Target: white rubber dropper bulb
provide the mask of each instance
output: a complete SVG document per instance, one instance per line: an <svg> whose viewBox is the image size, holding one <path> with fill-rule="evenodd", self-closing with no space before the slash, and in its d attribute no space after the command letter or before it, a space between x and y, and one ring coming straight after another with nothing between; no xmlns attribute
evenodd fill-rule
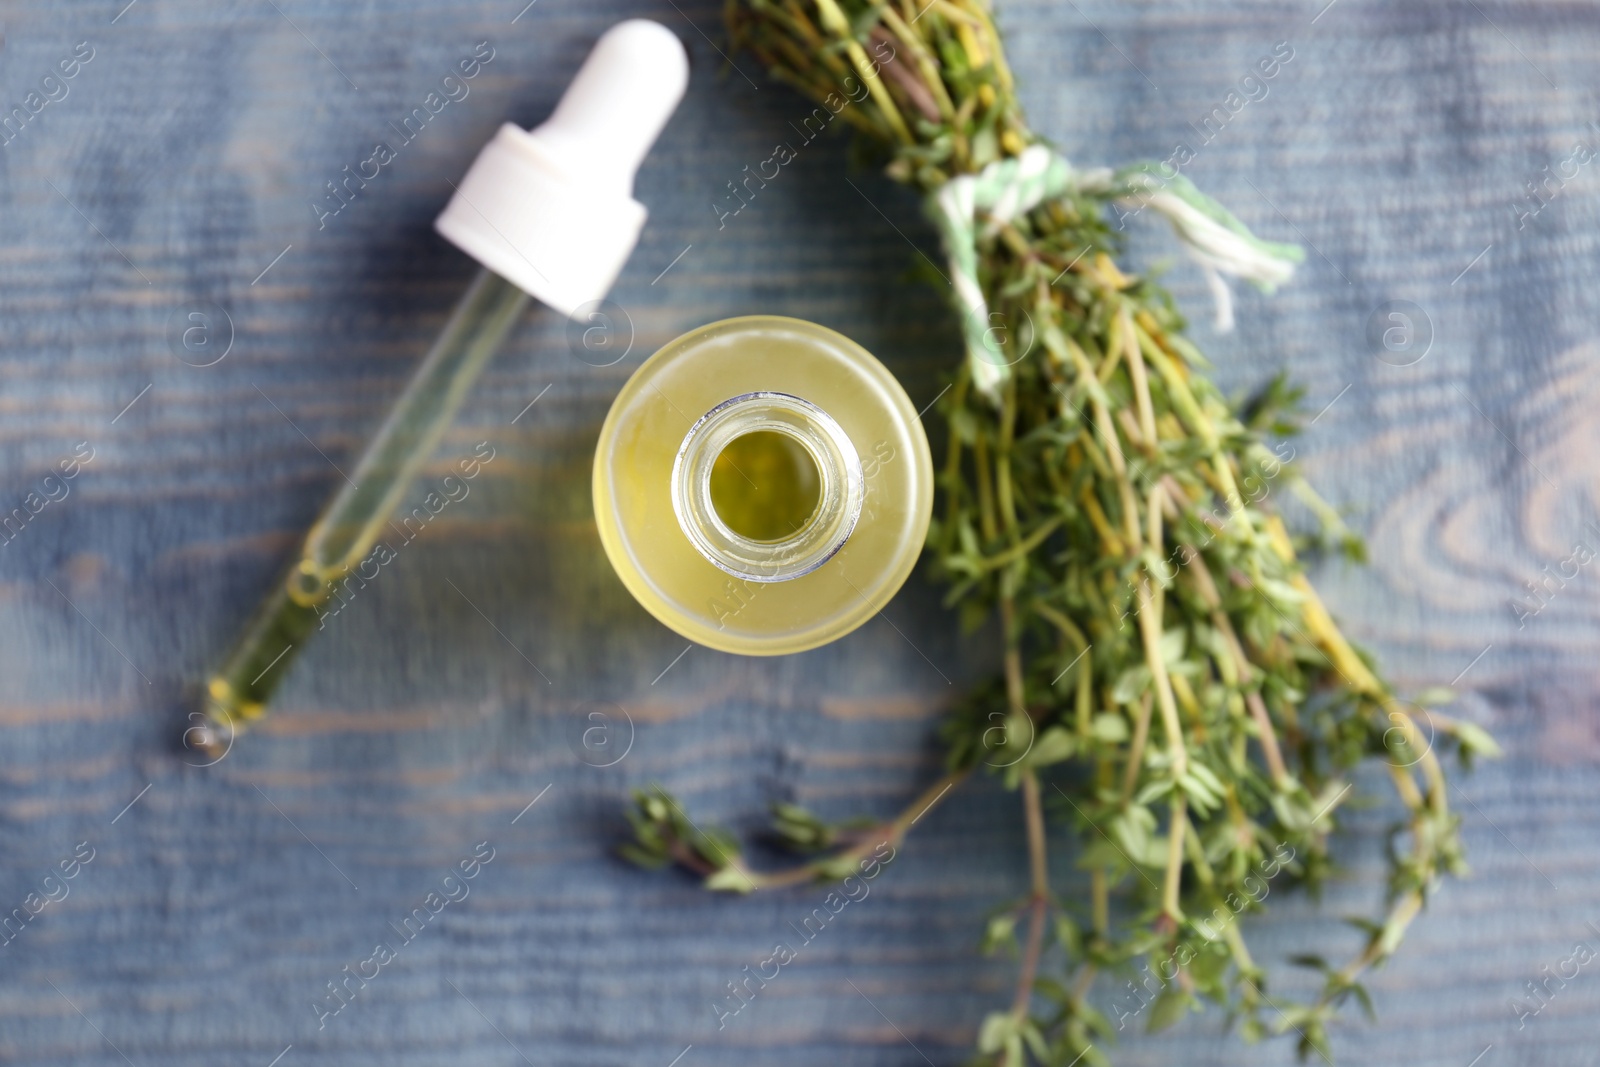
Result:
<svg viewBox="0 0 1600 1067"><path fill-rule="evenodd" d="M481 152L435 225L439 232L484 265L568 316L606 295L636 243L648 212L631 196L636 171L687 89L688 59L678 38L659 23L635 18L612 27L599 40L548 120L530 132L507 123Z"/></svg>
<svg viewBox="0 0 1600 1067"><path fill-rule="evenodd" d="M529 134L566 168L630 197L636 171L673 112L687 88L688 62L678 37L657 22L636 18L611 27L598 41L549 118Z"/></svg>

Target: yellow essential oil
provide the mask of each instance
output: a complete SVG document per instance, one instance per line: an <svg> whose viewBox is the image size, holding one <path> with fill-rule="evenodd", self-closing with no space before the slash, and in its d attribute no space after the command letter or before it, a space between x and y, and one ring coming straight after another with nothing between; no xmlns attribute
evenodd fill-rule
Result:
<svg viewBox="0 0 1600 1067"><path fill-rule="evenodd" d="M692 640L726 652L779 655L812 648L845 635L881 610L910 574L925 539L933 497L931 457L916 410L892 375L870 353L836 332L801 320L759 315L710 324L672 341L645 362L620 392L602 429L594 467L594 509L603 546L624 585L658 620Z"/></svg>
<svg viewBox="0 0 1600 1067"><path fill-rule="evenodd" d="M759 430L734 439L717 457L710 472L709 494L716 514L733 532L755 541L776 542L801 530L814 514L820 499L820 472L805 448L789 435L769 430Z"/></svg>

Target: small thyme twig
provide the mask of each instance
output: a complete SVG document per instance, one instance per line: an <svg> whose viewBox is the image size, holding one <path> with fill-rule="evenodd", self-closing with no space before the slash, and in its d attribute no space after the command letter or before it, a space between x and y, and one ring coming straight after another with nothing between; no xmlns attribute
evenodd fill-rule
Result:
<svg viewBox="0 0 1600 1067"><path fill-rule="evenodd" d="M886 844L898 850L910 829L968 777L970 768L948 772L923 791L895 817L887 821L830 834L825 856L775 871L758 871L747 866L737 845L721 830L703 830L691 822L671 796L658 788L634 793L635 808L629 813L636 839L624 848L625 857L648 867L671 862L707 879L708 887L739 893L785 888L812 882L832 880L853 872L856 865ZM847 838L854 843L841 846L839 839Z"/></svg>

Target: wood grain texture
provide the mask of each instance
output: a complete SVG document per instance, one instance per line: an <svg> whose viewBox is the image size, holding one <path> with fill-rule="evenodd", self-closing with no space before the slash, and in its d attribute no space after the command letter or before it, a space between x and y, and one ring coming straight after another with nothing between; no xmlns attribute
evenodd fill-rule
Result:
<svg viewBox="0 0 1600 1067"><path fill-rule="evenodd" d="M933 236L906 194L872 174L848 174L843 140L817 141L722 229L711 204L806 111L743 58L724 68L715 3L538 0L431 2L101 0L8 10L0 59L0 100L9 112L83 40L95 56L0 154L0 511L18 504L81 441L95 459L0 552L0 911L18 906L80 841L96 856L0 954L0 1063L153 1065L598 1064L680 1066L961 1063L984 1011L1005 997L1008 965L972 954L986 907L1025 884L1015 799L985 784L926 818L888 872L721 1031L709 1005L821 898L814 890L750 900L711 899L682 878L634 872L610 857L627 788L661 780L707 817L749 827L770 800L795 797L832 815L893 810L936 772L932 724L956 691L995 662L981 638L962 639L920 579L847 641L797 657L740 661L684 646L631 602L603 560L587 502L589 454L611 396L641 358L683 330L733 313L790 313L834 326L883 356L921 406L956 356L954 321L906 269ZM1600 175L1587 166L1522 230L1511 205L1579 139L1592 145L1600 12L1585 3L1145 2L1009 0L999 10L1034 124L1084 165L1166 157L1180 140L1200 149L1191 175L1261 232L1312 248L1296 281L1273 299L1242 294L1237 334L1214 336L1200 278L1180 264L1170 277L1230 390L1290 368L1321 415L1296 445L1311 475L1371 538L1371 568L1319 567L1328 601L1406 686L1462 681L1465 714L1497 730L1510 753L1457 793L1476 876L1447 886L1373 985L1380 1019L1335 1030L1342 1062L1466 1066L1594 1064L1600 979L1587 968L1522 1028L1507 1003L1600 923L1598 600L1592 564L1520 624L1510 603L1573 550L1600 503L1600 350L1594 342ZM638 178L652 220L615 293L637 335L628 358L602 370L571 356L562 323L535 314L520 326L439 450L436 473L484 439L498 454L472 489L321 634L296 668L275 718L215 768L187 767L172 745L204 676L398 391L474 269L429 229L466 162L502 120L539 120L605 25L643 13L679 31L695 59L690 95ZM1319 905L1285 893L1256 926L1261 960L1357 938L1338 917L1376 904L1388 808L1358 813L1340 840L1347 871ZM496 58L322 230L310 204L482 40ZM313 1004L483 840L496 859L321 1031ZM1124 1035L1119 1064L1287 1064L1283 1042L1245 1049L1208 1014L1159 1036ZM1373 357L1367 318L1389 300L1414 301L1431 320L1432 348L1405 368ZM174 358L167 322L199 300L226 308L235 334L226 359L201 369ZM1201 148L1193 126L1280 40L1296 52L1270 87ZM601 770L572 754L590 710L632 715L632 750ZM1173 257L1167 237L1145 219L1130 224L1136 263ZM1070 887L1073 855L1059 837L1053 861Z"/></svg>

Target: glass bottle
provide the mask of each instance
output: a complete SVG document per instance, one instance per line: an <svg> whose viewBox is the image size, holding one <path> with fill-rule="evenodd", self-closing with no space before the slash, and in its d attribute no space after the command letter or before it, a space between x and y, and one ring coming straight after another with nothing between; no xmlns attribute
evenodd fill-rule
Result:
<svg viewBox="0 0 1600 1067"><path fill-rule="evenodd" d="M647 360L624 386L604 423L596 453L593 482L595 513L602 543L623 584L655 618L692 641L727 652L771 656L814 648L847 634L880 611L908 577L923 547L932 508L933 480L930 451L916 410L894 377L865 349L833 330L791 317L751 316L711 323L671 341Z"/></svg>

